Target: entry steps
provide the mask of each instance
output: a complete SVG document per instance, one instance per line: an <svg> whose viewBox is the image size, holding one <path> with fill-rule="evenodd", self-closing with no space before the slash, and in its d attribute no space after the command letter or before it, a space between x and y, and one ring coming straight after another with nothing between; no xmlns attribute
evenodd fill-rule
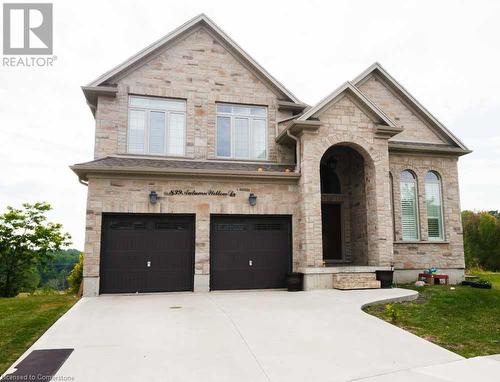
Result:
<svg viewBox="0 0 500 382"><path fill-rule="evenodd" d="M379 289L381 286L380 281L376 279L376 272L342 272L332 274L333 279L332 283L332 287L335 289L345 290L360 289Z"/></svg>

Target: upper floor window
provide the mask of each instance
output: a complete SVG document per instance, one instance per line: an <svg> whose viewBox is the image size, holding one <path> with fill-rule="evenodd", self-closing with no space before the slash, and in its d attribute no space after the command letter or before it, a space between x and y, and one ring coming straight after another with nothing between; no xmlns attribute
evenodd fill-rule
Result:
<svg viewBox="0 0 500 382"><path fill-rule="evenodd" d="M425 195L427 211L428 235L429 240L444 240L443 223L442 194L441 180L438 174L433 171L429 171L425 178Z"/></svg>
<svg viewBox="0 0 500 382"><path fill-rule="evenodd" d="M419 240L418 217L417 194L417 184L415 175L410 170L401 171L400 182L401 206L402 232L402 239L408 241Z"/></svg>
<svg viewBox="0 0 500 382"><path fill-rule="evenodd" d="M186 102L182 100L161 98L129 96L129 108L127 149L128 153L139 154L162 155L185 156L186 115Z"/></svg>
<svg viewBox="0 0 500 382"><path fill-rule="evenodd" d="M216 157L239 159L267 159L267 108L264 107L227 104L217 103L217 111L216 152Z"/></svg>

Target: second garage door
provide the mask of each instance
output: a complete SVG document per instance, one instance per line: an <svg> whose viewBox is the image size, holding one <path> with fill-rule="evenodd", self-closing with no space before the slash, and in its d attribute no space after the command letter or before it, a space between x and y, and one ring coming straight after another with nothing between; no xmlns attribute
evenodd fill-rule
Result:
<svg viewBox="0 0 500 382"><path fill-rule="evenodd" d="M289 217L277 216L212 216L211 220L210 281L210 290L247 289L276 288L285 288L285 278L291 267L291 225Z"/></svg>

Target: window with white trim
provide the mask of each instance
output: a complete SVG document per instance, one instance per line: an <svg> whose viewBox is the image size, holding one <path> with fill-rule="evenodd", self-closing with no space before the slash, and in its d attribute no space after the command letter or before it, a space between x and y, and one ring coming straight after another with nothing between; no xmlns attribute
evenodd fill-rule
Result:
<svg viewBox="0 0 500 382"><path fill-rule="evenodd" d="M221 158L242 159L267 159L267 108L265 107L217 103L216 136L216 156Z"/></svg>
<svg viewBox="0 0 500 382"><path fill-rule="evenodd" d="M427 213L428 239L437 241L444 240L443 219L442 196L441 178L435 171L430 171L426 174L425 181L425 194Z"/></svg>
<svg viewBox="0 0 500 382"><path fill-rule="evenodd" d="M129 96L129 117L127 141L127 152L134 154L184 156L185 152L186 118L186 103L184 100L161 98Z"/></svg>
<svg viewBox="0 0 500 382"><path fill-rule="evenodd" d="M417 202L417 185L416 176L409 170L401 171L400 180L401 210L402 232L402 239L406 241L414 241L419 240L418 207Z"/></svg>

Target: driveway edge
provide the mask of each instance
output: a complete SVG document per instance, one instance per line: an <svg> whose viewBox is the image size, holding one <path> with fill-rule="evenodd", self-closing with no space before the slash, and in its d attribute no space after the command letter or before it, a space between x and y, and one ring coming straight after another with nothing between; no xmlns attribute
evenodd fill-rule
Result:
<svg viewBox="0 0 500 382"><path fill-rule="evenodd" d="M402 288L398 288L404 290L408 292L408 294L403 296L389 297L365 303L361 305L360 309L362 310L366 307L375 305L379 305L389 303L399 303L413 301L417 299L419 295L419 292L413 290L409 290Z"/></svg>

